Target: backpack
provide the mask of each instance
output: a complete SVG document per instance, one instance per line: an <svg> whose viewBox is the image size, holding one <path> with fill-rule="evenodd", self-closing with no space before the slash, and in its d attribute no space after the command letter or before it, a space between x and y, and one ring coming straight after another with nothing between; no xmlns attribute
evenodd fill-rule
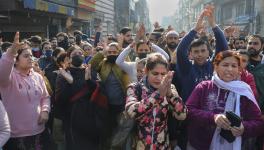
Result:
<svg viewBox="0 0 264 150"><path fill-rule="evenodd" d="M118 123L117 129L111 141L111 149L124 149L129 150L133 148L133 142L136 132L136 124L134 119L129 117L126 111L125 111L121 113ZM135 86L136 91L135 92L136 95L138 99L138 101L140 101L142 97L141 98L142 92L142 87L141 83L137 82Z"/></svg>

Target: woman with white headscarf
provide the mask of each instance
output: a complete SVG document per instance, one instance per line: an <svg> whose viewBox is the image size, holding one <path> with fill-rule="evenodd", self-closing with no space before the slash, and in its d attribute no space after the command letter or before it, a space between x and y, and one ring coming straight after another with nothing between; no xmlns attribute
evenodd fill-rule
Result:
<svg viewBox="0 0 264 150"><path fill-rule="evenodd" d="M219 53L214 60L214 68L215 72L211 81L204 81L198 84L187 101L187 107L189 111L187 119L189 120L188 131L189 131L188 138L189 141L187 150L241 150L243 141L247 138L259 136L259 135L263 134L264 123L261 119L261 112L251 89L249 85L242 81L238 80L240 75L240 56L235 52L229 50ZM226 115L226 112L232 112L241 118L240 126L232 126L231 124L232 120L229 120ZM236 140L228 142L227 138L219 133L223 130L229 130L230 136L234 136Z"/></svg>

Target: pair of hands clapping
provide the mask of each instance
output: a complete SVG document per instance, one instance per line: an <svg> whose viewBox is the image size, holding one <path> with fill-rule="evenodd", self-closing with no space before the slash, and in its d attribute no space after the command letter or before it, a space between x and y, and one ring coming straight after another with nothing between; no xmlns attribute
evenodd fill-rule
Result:
<svg viewBox="0 0 264 150"><path fill-rule="evenodd" d="M214 28L216 25L214 14L214 9L215 9L213 5L207 5L202 12L199 17L197 21L196 25L194 29L195 31L200 32L204 30L205 26L205 22L203 21L204 17L207 17L208 22L211 27Z"/></svg>
<svg viewBox="0 0 264 150"><path fill-rule="evenodd" d="M165 96L170 97L172 95L171 86L171 84L174 72L173 71L169 71L168 73L163 79L158 89L159 93L161 97L167 97Z"/></svg>

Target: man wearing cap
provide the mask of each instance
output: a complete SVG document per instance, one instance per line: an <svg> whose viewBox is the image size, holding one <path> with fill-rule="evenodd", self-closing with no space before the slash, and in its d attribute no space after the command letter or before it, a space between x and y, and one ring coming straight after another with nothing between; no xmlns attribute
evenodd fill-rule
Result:
<svg viewBox="0 0 264 150"><path fill-rule="evenodd" d="M173 55L173 54L175 51L179 42L179 35L176 31L172 30L173 31L169 31L166 35L166 45L165 50L168 54L170 56L170 60L171 58Z"/></svg>

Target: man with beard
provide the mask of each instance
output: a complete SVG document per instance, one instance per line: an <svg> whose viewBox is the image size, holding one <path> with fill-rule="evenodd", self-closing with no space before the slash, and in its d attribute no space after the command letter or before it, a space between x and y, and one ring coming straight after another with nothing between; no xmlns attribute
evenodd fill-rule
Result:
<svg viewBox="0 0 264 150"><path fill-rule="evenodd" d="M261 64L261 61L263 56L261 55L264 45L264 41L262 37L258 35L250 35L247 39L247 49L249 56L250 56L249 61L247 68L249 72L253 74L258 92L259 96L258 100L260 109L261 109L262 115L263 120L264 118L264 76L264 71L263 73L264 68L264 64ZM257 145L257 149L262 149L263 143L263 137L259 137L257 140L256 147Z"/></svg>
<svg viewBox="0 0 264 150"><path fill-rule="evenodd" d="M123 36L123 39L122 48L126 48L127 46L133 42L132 33L131 29L127 27L125 27L121 29L120 32L121 36Z"/></svg>
<svg viewBox="0 0 264 150"><path fill-rule="evenodd" d="M248 41L247 45L247 49L250 56L248 68L249 71L253 71L255 67L257 67L260 63L261 65L262 55L261 55L264 45L264 41L262 37L258 35L250 35L247 40Z"/></svg>
<svg viewBox="0 0 264 150"><path fill-rule="evenodd" d="M172 66L172 64L175 65L176 63L176 51L175 51L178 45L179 41L179 34L175 31L171 30L173 31L169 31L166 35L166 43L165 50L169 56L170 58L170 62Z"/></svg>
<svg viewBox="0 0 264 150"><path fill-rule="evenodd" d="M242 37L239 38L234 40L234 45L236 50L243 49L247 48L246 47L245 44L246 46L245 39Z"/></svg>

